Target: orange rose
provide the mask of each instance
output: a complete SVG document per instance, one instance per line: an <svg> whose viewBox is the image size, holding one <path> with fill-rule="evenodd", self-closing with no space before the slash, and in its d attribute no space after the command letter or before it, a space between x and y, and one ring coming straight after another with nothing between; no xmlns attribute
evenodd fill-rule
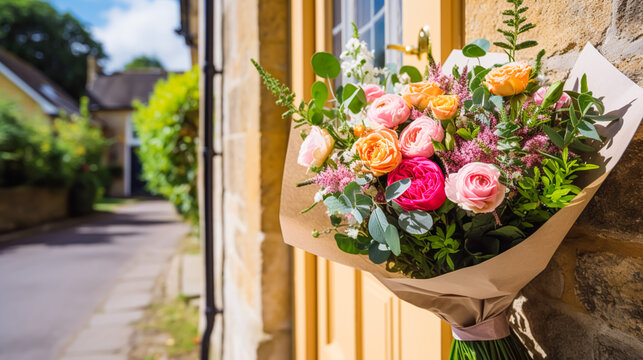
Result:
<svg viewBox="0 0 643 360"><path fill-rule="evenodd" d="M354 135L359 137L360 136L366 131L366 129L364 125L356 125L353 129L353 131Z"/></svg>
<svg viewBox="0 0 643 360"><path fill-rule="evenodd" d="M431 99L429 103L431 110L435 118L439 120L445 120L449 119L454 116L458 108L459 103L459 99L457 95L439 95Z"/></svg>
<svg viewBox="0 0 643 360"><path fill-rule="evenodd" d="M429 101L436 96L444 93L442 89L440 89L437 83L432 81L422 81L424 82L410 83L407 89L402 95L404 99L410 107L415 106L418 110L423 111L429 106Z"/></svg>
<svg viewBox="0 0 643 360"><path fill-rule="evenodd" d="M526 89L528 83L531 70L531 66L525 62L513 62L492 70L485 76L485 83L488 87L491 93L502 96L510 96L518 94L522 92Z"/></svg>
<svg viewBox="0 0 643 360"><path fill-rule="evenodd" d="M390 129L384 128L380 129L368 131L357 141L354 146L362 161L366 162L375 176L381 176L393 170L398 166L402 159L397 133Z"/></svg>

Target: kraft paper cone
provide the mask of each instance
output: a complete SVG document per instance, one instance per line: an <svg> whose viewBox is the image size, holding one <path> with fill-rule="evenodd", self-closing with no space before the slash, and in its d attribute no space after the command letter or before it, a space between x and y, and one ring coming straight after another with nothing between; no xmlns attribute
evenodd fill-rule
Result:
<svg viewBox="0 0 643 360"><path fill-rule="evenodd" d="M315 239L310 235L313 229L323 230L331 226L322 203L305 215L299 212L310 204L317 189L314 185L297 189L296 184L310 177L305 168L296 163L298 152L302 141L297 128L291 131L283 180L280 216L283 235L286 243L321 257L374 274L377 279L400 298L421 308L429 310L456 327L468 327L504 314L519 291L545 268L559 245L576 220L623 154L639 126L643 113L643 90L610 64L589 42L580 55L565 85L565 89L578 90L582 74L587 74L589 87L596 97L602 97L607 113L615 113L623 116L619 120L609 123L597 123L597 131L608 138L597 153L590 161L600 165L599 169L584 172L581 184L584 188L569 205L559 211L533 234L516 246L482 263L428 279L410 279L398 274L388 272L383 266L372 263L366 255L346 254L338 248L332 235L323 235ZM450 72L453 65L477 65L477 61L465 58L459 50L453 52L444 64L445 72ZM487 66L497 62L502 63L507 58L500 54L490 54L482 60Z"/></svg>

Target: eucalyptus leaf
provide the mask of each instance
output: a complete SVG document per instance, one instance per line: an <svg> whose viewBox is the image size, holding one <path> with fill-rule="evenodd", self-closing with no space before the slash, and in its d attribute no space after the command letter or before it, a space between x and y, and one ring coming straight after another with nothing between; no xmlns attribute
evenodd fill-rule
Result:
<svg viewBox="0 0 643 360"><path fill-rule="evenodd" d="M485 39L477 39L464 46L462 50L463 55L467 57L480 57L484 56L489 49L490 45L489 41Z"/></svg>
<svg viewBox="0 0 643 360"><path fill-rule="evenodd" d="M399 234L395 226L389 224L386 228L384 235L386 243L390 249L393 254L397 256L400 255L401 251L400 243Z"/></svg>
<svg viewBox="0 0 643 360"><path fill-rule="evenodd" d="M385 196L387 203L395 199L400 196L409 188L411 184L411 179L405 178L397 181L388 186L385 191Z"/></svg>
<svg viewBox="0 0 643 360"><path fill-rule="evenodd" d="M334 213L338 212L344 214L352 212L352 206L350 202L347 197L344 196L342 197L329 196L324 199L324 203L327 207L330 213Z"/></svg>
<svg viewBox="0 0 643 360"><path fill-rule="evenodd" d="M341 96L341 99L342 103L346 102L358 89L358 87L351 83L349 83L344 86Z"/></svg>
<svg viewBox="0 0 643 360"><path fill-rule="evenodd" d="M323 52L319 52L314 54L311 60L313 71L320 77L332 79L338 76L341 70L340 64L333 54Z"/></svg>
<svg viewBox="0 0 643 360"><path fill-rule="evenodd" d="M377 242L372 242L368 249L369 258L373 263L378 264L382 263L388 259L391 253L391 252L385 244L381 244Z"/></svg>
<svg viewBox="0 0 643 360"><path fill-rule="evenodd" d="M348 107L352 112L356 114L360 112L362 109L367 103L367 99L364 90L360 87L351 97L348 101Z"/></svg>
<svg viewBox="0 0 643 360"><path fill-rule="evenodd" d="M399 75L405 73L410 77L410 81L413 82L421 82L423 78L419 70L413 66L407 65L400 67Z"/></svg>
<svg viewBox="0 0 643 360"><path fill-rule="evenodd" d="M421 235L425 234L432 228L433 224L433 219L430 214L424 211L418 210L411 210L413 211L402 213L399 217L398 222L401 228L406 232L413 235Z"/></svg>
<svg viewBox="0 0 643 360"><path fill-rule="evenodd" d="M356 240L344 234L336 233L334 236L338 247L343 251L347 253L354 254L359 254L361 250L357 248Z"/></svg>
<svg viewBox="0 0 643 360"><path fill-rule="evenodd" d="M328 89L325 83L321 81L316 81L313 85L311 91L313 99L314 99L315 105L318 109L322 109L324 106L328 98Z"/></svg>
<svg viewBox="0 0 643 360"><path fill-rule="evenodd" d="M361 192L361 186L354 181L352 181L344 187L344 194L350 201L353 206L355 205L355 198L356 194Z"/></svg>
<svg viewBox="0 0 643 360"><path fill-rule="evenodd" d="M376 207L371 214L368 225L368 229L371 236L375 240L381 243L386 243L385 233L386 229L389 225L385 215L381 208Z"/></svg>

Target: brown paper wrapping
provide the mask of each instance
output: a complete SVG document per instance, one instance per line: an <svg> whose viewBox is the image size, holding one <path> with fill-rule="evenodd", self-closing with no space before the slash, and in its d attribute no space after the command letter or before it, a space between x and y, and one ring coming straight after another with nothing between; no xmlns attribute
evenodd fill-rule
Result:
<svg viewBox="0 0 643 360"><path fill-rule="evenodd" d="M597 130L608 139L590 161L602 165L600 169L585 172L580 185L586 185L582 191L569 205L558 212L532 235L516 246L493 258L476 265L428 279L410 279L398 274L388 272L383 266L374 264L364 255L346 254L338 248L332 235L323 235L315 239L310 235L313 229L323 230L331 226L322 204L305 214L299 212L313 202L314 193L318 190L316 186L297 188L296 183L309 178L305 168L296 163L301 140L297 130L291 129L282 188L280 216L283 235L286 243L321 257L374 274L377 279L400 298L421 308L429 310L454 326L468 327L504 314L519 291L545 268L559 245L585 207L621 157L637 129L643 116L643 90L610 64L589 42L580 55L565 85L565 89L578 89L582 75L587 74L589 87L596 97L602 97L607 113L617 113L623 117L611 123L597 123ZM444 65L446 73L453 65L478 64L475 60L464 58L459 51L454 51ZM490 54L484 61L487 66L502 61L504 55Z"/></svg>

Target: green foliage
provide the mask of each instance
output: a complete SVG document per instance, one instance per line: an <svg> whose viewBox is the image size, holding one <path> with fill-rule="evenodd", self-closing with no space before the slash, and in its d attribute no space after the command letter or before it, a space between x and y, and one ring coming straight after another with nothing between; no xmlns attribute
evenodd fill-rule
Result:
<svg viewBox="0 0 643 360"><path fill-rule="evenodd" d="M101 185L99 180L105 170L102 163L102 155L107 143L102 136L101 130L91 124L87 111L87 100L83 99L81 104L82 114L58 118L52 122L48 119L36 117L28 118L11 102L4 100L0 102L0 186L7 187L22 185L38 186L65 187L74 185L76 181L91 182L91 193L96 194ZM94 203L95 195L87 201Z"/></svg>
<svg viewBox="0 0 643 360"><path fill-rule="evenodd" d="M75 98L79 97L84 91L86 82L87 62L87 56L93 56L99 59L105 57L101 43L97 42L79 21L69 13L60 13L47 2L38 0L3 0L0 9L0 46L36 67Z"/></svg>
<svg viewBox="0 0 643 360"><path fill-rule="evenodd" d="M54 120L54 129L56 133L59 147L64 153L70 154L63 159L71 168L84 173L89 173L98 180L103 169L102 158L108 143L103 137L101 129L91 124L91 119L87 108L88 104L88 99L84 97L81 100L81 115L73 114L67 117L61 117Z"/></svg>
<svg viewBox="0 0 643 360"><path fill-rule="evenodd" d="M143 175L151 192L162 195L171 201L182 215L193 224L198 224L197 171L198 113L199 98L198 70L196 67L183 74L171 74L167 80L162 80L157 83L147 105L138 102L134 103L135 111L133 119L141 144L138 154L143 165Z"/></svg>
<svg viewBox="0 0 643 360"><path fill-rule="evenodd" d="M485 55L488 51L490 47L490 42L485 39L477 39L464 46L462 50L463 55L467 57L481 57Z"/></svg>
<svg viewBox="0 0 643 360"><path fill-rule="evenodd" d="M25 117L15 104L3 99L0 103L0 186L7 187L22 185L64 187L70 185L73 179L73 169L63 159L72 154L66 154L58 145L51 124L48 119L35 117L31 118Z"/></svg>
<svg viewBox="0 0 643 360"><path fill-rule="evenodd" d="M141 55L134 58L129 63L125 65L125 70L136 69L141 69L158 68L162 69L164 68L161 62L158 58L154 57L150 57L145 55Z"/></svg>
<svg viewBox="0 0 643 360"><path fill-rule="evenodd" d="M555 211L568 205L581 189L572 183L577 177L576 172L591 170L599 167L595 165L582 163L579 158L570 158L568 149L564 147L561 157L550 155L543 162L542 172L537 167L533 169L533 174L522 178L518 183L517 190L521 196L517 197L517 201L511 205L512 211L521 218L520 227L529 228L536 224L545 222Z"/></svg>
<svg viewBox="0 0 643 360"><path fill-rule="evenodd" d="M523 0L507 0L507 2L514 5L514 9L505 10L502 14L508 18L502 22L507 25L509 30L499 29L496 30L505 36L506 41L494 42L494 45L503 48L509 57L509 61L515 61L515 57L516 51L536 46L538 43L533 40L518 42L518 35L534 28L537 25L530 23L526 23L526 17L521 15L528 10L528 7L521 7Z"/></svg>
<svg viewBox="0 0 643 360"><path fill-rule="evenodd" d="M338 61L335 56L329 53L323 52L319 52L314 54L311 60L313 70L315 74L323 78L333 79L338 76L341 70L340 65Z"/></svg>

